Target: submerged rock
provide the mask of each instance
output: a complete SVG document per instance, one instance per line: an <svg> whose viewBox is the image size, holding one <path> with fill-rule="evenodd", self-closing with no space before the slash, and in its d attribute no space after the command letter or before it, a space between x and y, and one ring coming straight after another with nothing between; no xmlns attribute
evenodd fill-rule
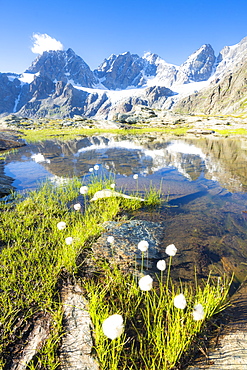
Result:
<svg viewBox="0 0 247 370"><path fill-rule="evenodd" d="M128 269L128 271L135 268L135 264L142 264L142 253L138 248L138 243L143 240L147 241L149 245L147 252L144 252L144 267L147 268L152 269L154 265L160 257L159 247L163 234L163 227L158 223L141 220L131 220L133 221L119 222L106 222L104 225L106 230L98 240L93 244L92 248L93 258L97 260L104 259L108 260L112 264L117 263L123 270ZM114 242L110 244L108 237L111 236L114 238ZM90 268L95 268L93 264Z"/></svg>

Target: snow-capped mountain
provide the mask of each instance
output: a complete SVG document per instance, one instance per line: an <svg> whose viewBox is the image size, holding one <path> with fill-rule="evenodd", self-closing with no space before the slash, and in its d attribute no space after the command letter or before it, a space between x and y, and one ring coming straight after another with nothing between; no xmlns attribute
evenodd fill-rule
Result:
<svg viewBox="0 0 247 370"><path fill-rule="evenodd" d="M34 61L32 64L25 72L31 74L42 77L47 77L53 82L57 81L61 81L66 83L70 82L86 87L91 87L98 82L94 74L90 68L80 56L76 55L72 49L68 49L67 51L61 51L61 50L45 52L36 59Z"/></svg>
<svg viewBox="0 0 247 370"><path fill-rule="evenodd" d="M219 114L246 113L247 109L246 100L247 102L247 36L239 43L232 46L227 46L222 49L217 58L215 65L215 69L213 74L204 88L189 96L185 96L180 100L176 106L177 111L184 113L201 112L205 114Z"/></svg>
<svg viewBox="0 0 247 370"><path fill-rule="evenodd" d="M239 44L223 48L216 59L212 45L205 44L195 52L180 66L173 65L168 63L156 54L146 53L142 57L128 52L117 55L112 55L104 61L96 70L92 71L82 58L74 53L73 49L45 52L36 58L30 67L21 75L0 73L0 114L16 113L20 115L41 117L45 116L62 117L71 116L78 114L100 118L110 118L117 112L130 112L136 104L157 108L170 109L180 99L200 90L214 81L222 80L230 72L241 66L247 55L247 36Z"/></svg>

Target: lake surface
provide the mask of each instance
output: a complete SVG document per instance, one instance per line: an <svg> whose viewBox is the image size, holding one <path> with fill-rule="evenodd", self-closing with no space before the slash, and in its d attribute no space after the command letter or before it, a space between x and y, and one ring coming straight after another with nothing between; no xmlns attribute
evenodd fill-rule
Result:
<svg viewBox="0 0 247 370"><path fill-rule="evenodd" d="M77 176L89 181L92 173L88 170L98 163L100 170L94 171L93 176L110 175L115 177L116 190L123 187L127 192L138 189L141 193L151 185L161 187L164 200L169 194L169 202L164 204L160 209L153 211L142 210L135 213L136 218L163 223L165 232L161 249L172 242L177 246L178 252L173 264L173 274L184 279L191 277L196 266L199 275L203 276L212 268L217 273L235 271L237 279L244 280L247 270L247 139L215 138L170 138L161 135L129 136L109 136L82 137L69 141L49 140L23 147L8 156L5 162L5 174L14 179L13 185L19 191L36 188L42 181L49 179L55 183L66 182L66 178ZM133 174L138 174L138 180L133 179Z"/></svg>

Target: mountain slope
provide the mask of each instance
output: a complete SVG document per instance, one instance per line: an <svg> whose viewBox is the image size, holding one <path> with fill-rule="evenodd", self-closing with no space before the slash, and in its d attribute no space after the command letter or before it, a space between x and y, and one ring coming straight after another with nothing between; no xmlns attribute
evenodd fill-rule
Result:
<svg viewBox="0 0 247 370"><path fill-rule="evenodd" d="M242 66L235 66L234 70L220 80L217 79L206 88L195 94L183 99L176 104L175 111L183 113L192 113L192 112L208 114L225 114L247 112L247 62L243 62Z"/></svg>
<svg viewBox="0 0 247 370"><path fill-rule="evenodd" d="M214 74L210 78L208 86L196 93L182 99L176 104L175 109L177 112L186 113L192 113L194 112L208 114L225 114L247 112L247 36L237 44L232 46L227 46L222 49L219 54L216 61Z"/></svg>

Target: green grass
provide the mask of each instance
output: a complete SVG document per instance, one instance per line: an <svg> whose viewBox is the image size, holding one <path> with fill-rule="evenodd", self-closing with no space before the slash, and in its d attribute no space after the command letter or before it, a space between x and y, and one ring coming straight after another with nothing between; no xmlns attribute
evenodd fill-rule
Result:
<svg viewBox="0 0 247 370"><path fill-rule="evenodd" d="M90 129L72 128L54 128L43 128L39 130L36 129L32 130L19 130L25 135L24 138L27 142L38 142L44 140L53 139L66 140L73 139L79 136L88 136L104 134L109 133L113 134L126 135L132 134L134 135L150 133L163 133L178 136L184 135L190 127L165 128L134 128L130 130L116 129L98 129L94 128Z"/></svg>
<svg viewBox="0 0 247 370"><path fill-rule="evenodd" d="M21 341L27 323L31 323L38 314L49 314L53 320L49 338L34 360L27 367L32 370L44 369L55 370L59 365L57 350L60 339L63 334L61 305L59 297L59 281L65 272L73 279L80 279L82 266L77 264L79 256L90 255L90 245L103 231L102 222L115 219L122 209L134 210L143 206L143 202L115 197L94 202L87 202L95 192L108 187L115 179L101 179L95 173L91 178L88 193L83 196L78 193L82 183L76 178L56 187L47 182L38 190L30 193L23 199L17 196L16 201L0 203L0 241L2 246L0 272L0 369L5 369L15 343ZM194 303L203 303L207 319L224 307L229 283L224 281L215 285L209 281L193 290L192 286L173 285L168 277L163 285L163 276L159 276L160 282L149 292L140 291L135 276L123 273L116 267L112 269L105 263L99 266L100 274L93 280L84 278L81 282L88 295L90 311L94 326L95 350L102 369L147 369L170 369L190 347L196 335L205 324L205 320L194 322L191 314ZM102 334L102 320L112 313L120 313L124 318L125 332L120 338L111 341ZM186 311L174 309L173 298L178 292L183 292L187 300L187 307ZM146 192L144 205L156 205L161 202L159 193L152 188ZM81 203L85 202L85 212L74 211L73 204L78 203L78 195ZM59 230L57 224L63 220L66 224L65 230ZM73 237L73 243L68 245L64 242L67 237Z"/></svg>
<svg viewBox="0 0 247 370"><path fill-rule="evenodd" d="M215 282L210 278L204 283L193 288L192 285L173 284L169 279L163 282L162 272L157 277L158 284L149 291L140 291L135 276L122 273L116 266L112 268L105 264L100 268L105 272L97 279L84 282L89 301L90 312L94 326L94 332L95 348L102 370L125 370L129 369L162 370L172 369L187 352L192 351L195 345L197 336L205 327L206 323L212 316L225 308L227 294L230 284L230 280L220 280ZM102 326L104 319L114 314L122 315L124 322L124 331L122 335L113 340L107 338L103 333ZM195 321L192 314L194 305L199 303L203 305L205 315L202 320ZM186 298L187 304L185 309L176 308L173 303L174 297L182 292Z"/></svg>
<svg viewBox="0 0 247 370"><path fill-rule="evenodd" d="M247 135L247 129L241 128L237 128L239 129L226 129L222 130L216 129L215 132L223 136L232 136L239 135L243 136Z"/></svg>

